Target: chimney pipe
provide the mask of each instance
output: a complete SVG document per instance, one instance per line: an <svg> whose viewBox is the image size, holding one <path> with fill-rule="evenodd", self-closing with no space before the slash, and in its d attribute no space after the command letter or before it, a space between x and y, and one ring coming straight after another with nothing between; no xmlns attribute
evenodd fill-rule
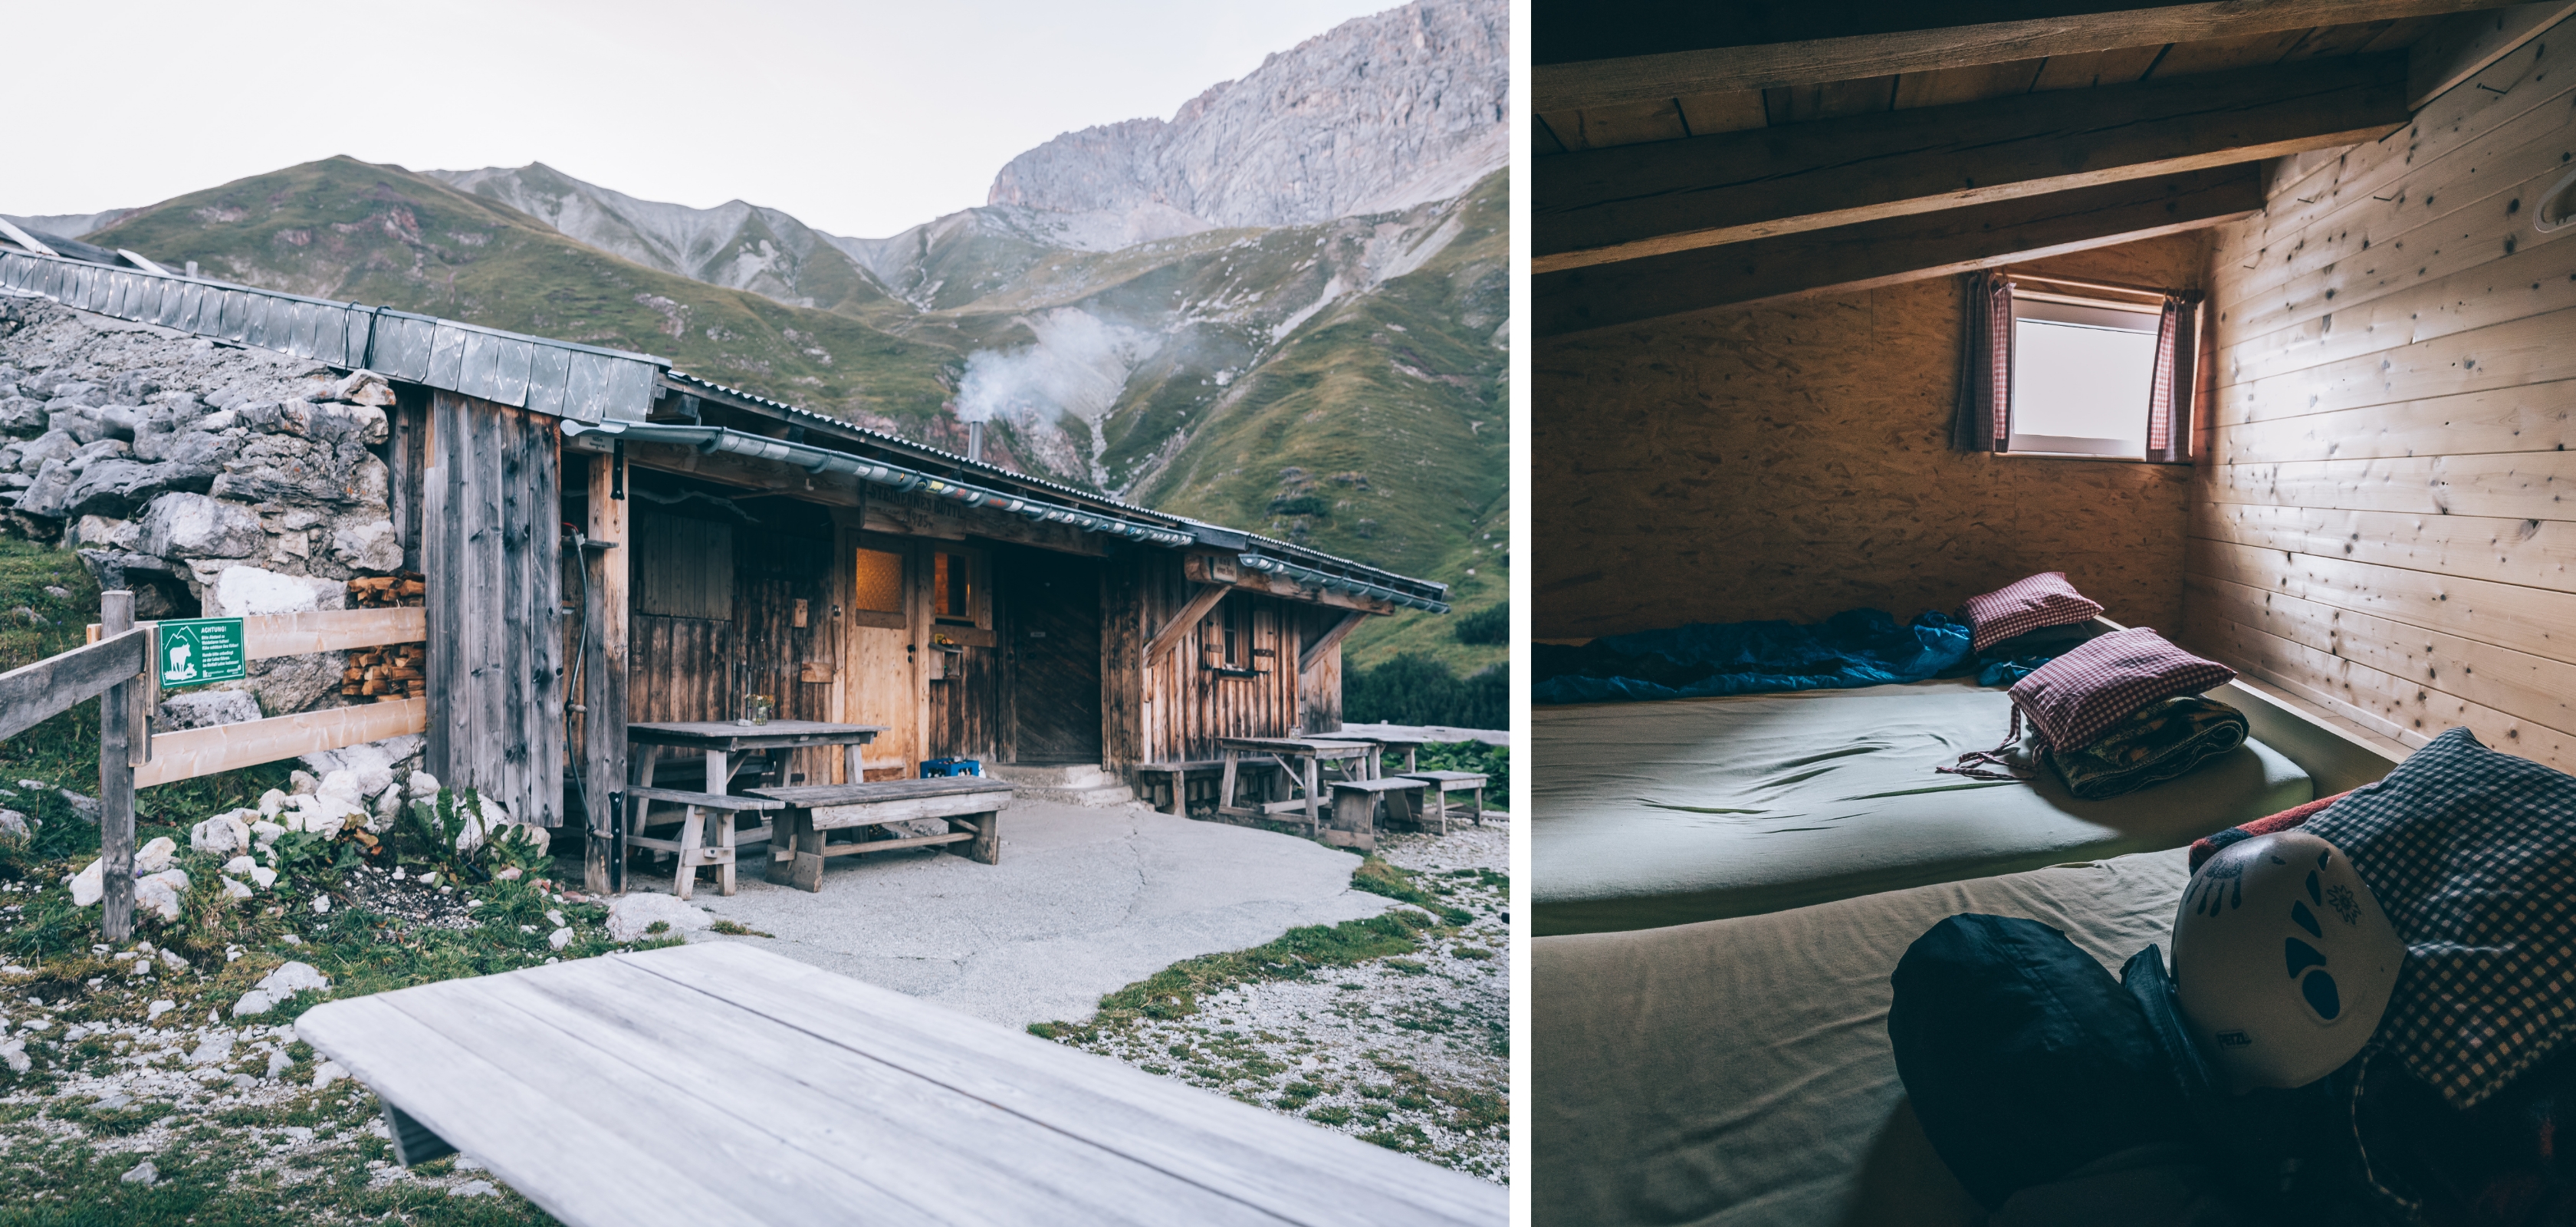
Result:
<svg viewBox="0 0 2576 1227"><path fill-rule="evenodd" d="M968 433L967 458L971 461L980 461L980 456L984 433L984 421L979 420L968 423Z"/></svg>

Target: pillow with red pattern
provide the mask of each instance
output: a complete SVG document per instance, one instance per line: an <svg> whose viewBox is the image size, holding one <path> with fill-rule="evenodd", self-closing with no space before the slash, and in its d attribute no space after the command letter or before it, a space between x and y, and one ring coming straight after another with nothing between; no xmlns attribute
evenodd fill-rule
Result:
<svg viewBox="0 0 2576 1227"><path fill-rule="evenodd" d="M2230 667L2189 654L2146 627L2098 635L2030 673L2010 689L2015 706L2027 716L2046 745L2055 750L2076 750L2092 743L2120 720L2149 703L2177 695L2198 694L2231 681L2236 675Z"/></svg>
<svg viewBox="0 0 2576 1227"><path fill-rule="evenodd" d="M1962 617L1972 628L1971 651L1982 651L1993 644L2036 629L2086 621L2102 613L2105 608L2076 591L2062 571L2036 574L1997 590L1969 598L1963 606Z"/></svg>

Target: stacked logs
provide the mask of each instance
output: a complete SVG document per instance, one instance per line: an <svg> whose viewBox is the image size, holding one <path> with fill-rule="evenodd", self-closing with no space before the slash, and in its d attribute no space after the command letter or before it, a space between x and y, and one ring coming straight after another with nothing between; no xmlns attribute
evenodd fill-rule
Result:
<svg viewBox="0 0 2576 1227"><path fill-rule="evenodd" d="M425 583L422 573L409 571L389 576L367 576L350 579L347 586L350 605L354 608L417 606L424 604Z"/></svg>
<svg viewBox="0 0 2576 1227"><path fill-rule="evenodd" d="M386 702L426 696L425 645L418 642L352 652L343 675L342 695L354 697L363 696Z"/></svg>

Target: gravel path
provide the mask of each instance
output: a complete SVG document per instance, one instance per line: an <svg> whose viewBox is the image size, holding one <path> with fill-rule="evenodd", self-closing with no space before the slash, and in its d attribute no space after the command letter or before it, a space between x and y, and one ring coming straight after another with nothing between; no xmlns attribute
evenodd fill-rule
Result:
<svg viewBox="0 0 2576 1227"><path fill-rule="evenodd" d="M1242 984L1200 997L1196 1014L1102 1028L1074 1044L1158 1075L1209 1089L1500 1183L1508 1180L1509 950L1507 922L1510 825L1489 812L1485 825L1436 836L1402 835L1383 841L1378 854L1392 865L1420 873L1414 883L1475 914L1473 920L1407 956L1382 958L1317 973L1309 979Z"/></svg>

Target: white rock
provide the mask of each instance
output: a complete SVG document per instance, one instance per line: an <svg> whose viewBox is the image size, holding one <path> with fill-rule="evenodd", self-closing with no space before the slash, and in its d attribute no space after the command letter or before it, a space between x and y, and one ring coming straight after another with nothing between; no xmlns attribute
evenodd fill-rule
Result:
<svg viewBox="0 0 2576 1227"><path fill-rule="evenodd" d="M389 830L399 821L405 800L403 788L399 784L386 787L375 801L368 824L369 833L380 835Z"/></svg>
<svg viewBox="0 0 2576 1227"><path fill-rule="evenodd" d="M162 729L169 731L213 727L261 719L256 695L250 691L225 689L197 691L170 697L161 704Z"/></svg>
<svg viewBox="0 0 2576 1227"><path fill-rule="evenodd" d="M184 872L176 869L168 869L138 879L136 883L136 908L151 910L165 921L175 921L180 918L184 893L188 885L188 879Z"/></svg>
<svg viewBox="0 0 2576 1227"><path fill-rule="evenodd" d="M0 838L19 840L26 840L32 838L32 830L30 819L24 814L18 811L0 808Z"/></svg>
<svg viewBox="0 0 2576 1227"><path fill-rule="evenodd" d="M325 800L334 801L353 808L360 805L364 796L356 773L345 769L329 772L321 777L315 789L315 795Z"/></svg>
<svg viewBox="0 0 2576 1227"><path fill-rule="evenodd" d="M341 581L290 575L248 565L234 565L223 569L208 593L206 617L237 617L304 612L345 607L345 586Z"/></svg>
<svg viewBox="0 0 2576 1227"><path fill-rule="evenodd" d="M254 866L248 871L256 886L262 889L268 889L274 885L278 876L276 870L263 866Z"/></svg>
<svg viewBox="0 0 2576 1227"><path fill-rule="evenodd" d="M24 1040L11 1040L0 1044L0 1058L13 1073L27 1073L31 1066L31 1059L25 1054Z"/></svg>
<svg viewBox="0 0 2576 1227"><path fill-rule="evenodd" d="M379 572L397 570L403 562L403 548L390 520L379 520L337 530L332 539L332 553L339 561L357 570Z"/></svg>
<svg viewBox="0 0 2576 1227"><path fill-rule="evenodd" d="M415 770L409 774L405 782L405 786L407 798L413 800L425 800L434 798L442 786L435 776L425 771Z"/></svg>
<svg viewBox="0 0 2576 1227"><path fill-rule="evenodd" d="M233 857L221 866L221 871L229 875L242 876L247 875L257 866L253 858L246 854Z"/></svg>
<svg viewBox="0 0 2576 1227"><path fill-rule="evenodd" d="M98 903L103 895L103 876L102 861L94 858L87 866L67 879L73 901L76 907L85 907Z"/></svg>
<svg viewBox="0 0 2576 1227"><path fill-rule="evenodd" d="M312 900L312 910L317 914L327 914L330 909L330 900L328 895L318 894Z"/></svg>
<svg viewBox="0 0 2576 1227"><path fill-rule="evenodd" d="M177 1005L173 1000L164 999L152 1001L148 1007L147 1022L157 1021L160 1016L175 1009Z"/></svg>
<svg viewBox="0 0 2576 1227"><path fill-rule="evenodd" d="M173 972L184 972L192 967L191 961L173 951L165 948L158 952L158 959Z"/></svg>
<svg viewBox="0 0 2576 1227"><path fill-rule="evenodd" d="M347 1071L335 1061L324 1060L315 1070L311 1085L316 1089L325 1088L345 1076Z"/></svg>
<svg viewBox="0 0 2576 1227"><path fill-rule="evenodd" d="M268 1059L265 1078L269 1080L277 1079L294 1063L293 1059L283 1052L273 1052Z"/></svg>
<svg viewBox="0 0 2576 1227"><path fill-rule="evenodd" d="M216 1030L202 1038L197 1046L186 1057L187 1064L198 1067L217 1066L227 1061L236 1042L236 1036L230 1031Z"/></svg>
<svg viewBox="0 0 2576 1227"><path fill-rule="evenodd" d="M135 852L134 863L138 871L145 873L155 873L168 868L177 850L176 841L166 836L154 838Z"/></svg>
<svg viewBox="0 0 2576 1227"><path fill-rule="evenodd" d="M301 770L295 770L290 773L290 793L299 796L311 795L316 792L320 779L313 773Z"/></svg>
<svg viewBox="0 0 2576 1227"><path fill-rule="evenodd" d="M276 789L270 789L263 793L257 804L258 813L264 818L274 818L285 806L288 794Z"/></svg>
<svg viewBox="0 0 2576 1227"><path fill-rule="evenodd" d="M709 913L671 895L638 892L622 896L611 905L608 927L612 939L621 942L632 942L648 936L647 931L654 922L663 922L669 927L662 933L648 935L657 937L707 929L714 920Z"/></svg>
<svg viewBox="0 0 2576 1227"><path fill-rule="evenodd" d="M253 891L249 886L229 876L224 876L219 879L223 887L229 897L237 899L248 899L253 897Z"/></svg>
<svg viewBox="0 0 2576 1227"><path fill-rule="evenodd" d="M569 927L562 927L554 930L548 937L548 944L553 950L561 951L573 940L574 930Z"/></svg>
<svg viewBox="0 0 2576 1227"><path fill-rule="evenodd" d="M197 852L214 855L246 851L252 846L249 825L229 813L208 818L195 825L191 831L191 847Z"/></svg>
<svg viewBox="0 0 2576 1227"><path fill-rule="evenodd" d="M329 978L312 965L298 961L288 961L258 981L257 988L278 993L281 997L301 991L329 988Z"/></svg>
<svg viewBox="0 0 2576 1227"><path fill-rule="evenodd" d="M264 851L287 830L280 824L264 821L252 822L248 827L254 839L256 848Z"/></svg>
<svg viewBox="0 0 2576 1227"><path fill-rule="evenodd" d="M549 909L543 914L549 923L559 927L567 924L566 919L559 909Z"/></svg>
<svg viewBox="0 0 2576 1227"><path fill-rule="evenodd" d="M120 1178L122 1182L149 1185L156 1183L158 1179L157 1169L151 1161L146 1159L124 1173Z"/></svg>
<svg viewBox="0 0 2576 1227"><path fill-rule="evenodd" d="M481 1180L471 1180L455 1186L448 1190L449 1197L499 1197L499 1191L492 1182Z"/></svg>

